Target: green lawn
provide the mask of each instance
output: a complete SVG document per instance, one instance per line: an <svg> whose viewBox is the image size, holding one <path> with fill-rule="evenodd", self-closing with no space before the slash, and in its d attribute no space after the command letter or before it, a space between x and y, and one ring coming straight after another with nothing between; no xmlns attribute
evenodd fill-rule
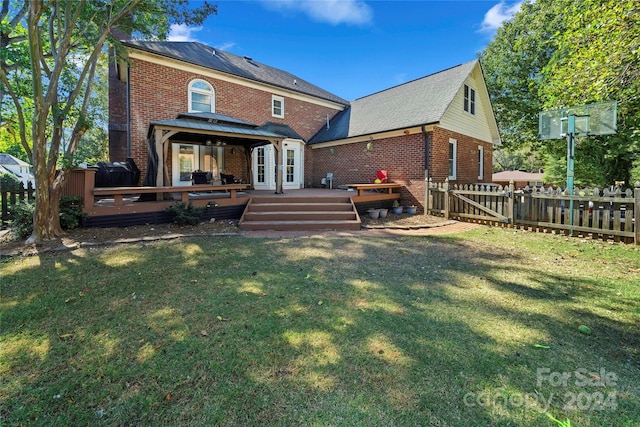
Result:
<svg viewBox="0 0 640 427"><path fill-rule="evenodd" d="M632 246L482 227L467 233L442 237L400 238L252 239L238 236L123 245L8 260L1 264L0 425L45 425L336 426L554 426L545 411L576 426L640 426L640 250ZM577 331L584 324L593 330L590 336Z"/></svg>

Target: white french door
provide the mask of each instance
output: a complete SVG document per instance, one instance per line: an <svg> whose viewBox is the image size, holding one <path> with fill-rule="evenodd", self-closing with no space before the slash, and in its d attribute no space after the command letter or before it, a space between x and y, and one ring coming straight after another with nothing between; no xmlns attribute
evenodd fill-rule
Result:
<svg viewBox="0 0 640 427"><path fill-rule="evenodd" d="M284 141L283 146L281 164L283 167L283 189L298 189L303 187L304 173L303 166L303 143L299 141L289 141ZM254 188L258 190L276 190L276 185L275 148L271 145L266 145L254 149L252 158L253 166L253 178Z"/></svg>

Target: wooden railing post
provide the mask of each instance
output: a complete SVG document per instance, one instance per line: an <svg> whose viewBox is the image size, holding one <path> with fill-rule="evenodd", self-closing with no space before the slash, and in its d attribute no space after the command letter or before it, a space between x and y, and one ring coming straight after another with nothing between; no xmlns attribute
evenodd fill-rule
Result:
<svg viewBox="0 0 640 427"><path fill-rule="evenodd" d="M449 180L450 179L446 178L443 186L444 192L444 207L443 205L444 211L444 216L447 221L450 217L450 203L449 184Z"/></svg>
<svg viewBox="0 0 640 427"><path fill-rule="evenodd" d="M510 180L509 184L508 197L508 215L509 223L512 227L514 224L514 217L515 219L514 211L514 207L515 193L514 195L515 188L514 181Z"/></svg>
<svg viewBox="0 0 640 427"><path fill-rule="evenodd" d="M634 215L635 221L634 228L635 226L634 235L634 245L639 247L640 243L640 181L636 181L634 185ZM632 219L627 217L626 221L630 221Z"/></svg>

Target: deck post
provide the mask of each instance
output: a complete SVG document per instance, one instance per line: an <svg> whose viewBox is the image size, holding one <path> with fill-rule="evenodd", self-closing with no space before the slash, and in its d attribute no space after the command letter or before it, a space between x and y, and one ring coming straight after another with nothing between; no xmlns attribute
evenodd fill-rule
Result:
<svg viewBox="0 0 640 427"><path fill-rule="evenodd" d="M164 161L165 163L163 144L163 133L161 129L155 129L155 136L156 152L158 156L158 162L156 174L156 186L164 187Z"/></svg>

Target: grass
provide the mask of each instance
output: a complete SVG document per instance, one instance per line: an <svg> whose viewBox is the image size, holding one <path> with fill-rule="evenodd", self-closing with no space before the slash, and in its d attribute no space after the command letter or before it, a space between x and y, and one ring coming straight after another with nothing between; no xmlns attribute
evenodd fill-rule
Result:
<svg viewBox="0 0 640 427"><path fill-rule="evenodd" d="M430 238L250 239L237 236L115 246L9 260L1 264L0 424L4 425L217 425L472 426L550 426L568 418L572 426L632 426L640 424L640 250L631 246L484 227L464 234ZM591 336L578 332L581 323L592 328Z"/></svg>

